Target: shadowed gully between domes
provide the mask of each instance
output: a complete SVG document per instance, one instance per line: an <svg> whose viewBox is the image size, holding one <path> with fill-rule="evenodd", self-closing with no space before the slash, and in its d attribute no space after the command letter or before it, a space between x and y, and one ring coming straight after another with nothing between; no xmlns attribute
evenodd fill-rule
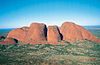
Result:
<svg viewBox="0 0 100 65"><path fill-rule="evenodd" d="M29 26L31 27L26 27L18 28L9 32L7 38L13 38L19 40L17 41L21 41L25 43L32 44L56 44L62 41L66 41L72 43L78 41L84 40L88 40L99 43L100 41L100 39L97 39L96 36L95 36L90 32L83 27L71 22L65 22L61 25L62 26L58 28L57 26L48 26L48 27L43 23L33 23Z"/></svg>

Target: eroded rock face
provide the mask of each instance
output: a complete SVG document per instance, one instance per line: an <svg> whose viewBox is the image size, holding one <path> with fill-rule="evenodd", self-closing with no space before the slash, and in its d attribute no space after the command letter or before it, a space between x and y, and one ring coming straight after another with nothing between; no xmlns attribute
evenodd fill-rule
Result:
<svg viewBox="0 0 100 65"><path fill-rule="evenodd" d="M23 28L18 28L14 30L10 31L7 37L8 38L14 38L20 41L24 42L26 39L27 34L28 30L28 26L27 28L25 27L21 27Z"/></svg>
<svg viewBox="0 0 100 65"><path fill-rule="evenodd" d="M96 39L96 37L87 30L85 29L81 26L77 25L74 23L68 22L64 22L66 23L63 23L60 29L60 33L61 32L63 36L63 40L65 40L69 42L74 42L79 40L83 40L87 39L88 40L95 41Z"/></svg>
<svg viewBox="0 0 100 65"><path fill-rule="evenodd" d="M48 26L47 39L49 43L59 43L57 42L61 41L61 35L59 30L57 26Z"/></svg>
<svg viewBox="0 0 100 65"><path fill-rule="evenodd" d="M69 22L65 22L65 24L64 22L60 28L59 28L56 26L48 26L48 30L45 24L41 23L33 23L29 26L31 27L26 27L18 28L14 30L10 31L7 37L8 38L12 38L16 39L25 43L34 44L43 44L54 43L52 44L58 43L58 42L63 40L64 41L71 42L75 42L79 40L79 41L82 40L89 40L95 42L99 42L100 44L100 39L98 39L91 33L87 30L81 26L78 25L74 23Z"/></svg>
<svg viewBox="0 0 100 65"><path fill-rule="evenodd" d="M17 44L18 42L19 41L13 38L6 38L5 40L0 42L0 44L5 44L3 45L10 44Z"/></svg>
<svg viewBox="0 0 100 65"><path fill-rule="evenodd" d="M4 41L10 44L14 44L18 43L18 40L17 40L13 38L6 38Z"/></svg>
<svg viewBox="0 0 100 65"><path fill-rule="evenodd" d="M47 31L46 25L42 23L33 23L29 26L31 27L26 27L18 28L14 30L13 30L10 32L9 33L7 37L8 38L14 38L18 40L23 42L32 44L39 43L46 43Z"/></svg>
<svg viewBox="0 0 100 65"><path fill-rule="evenodd" d="M37 43L42 43L40 42L46 41L47 31L46 25L42 23L32 23L30 26L27 36L27 42L30 43L34 43L32 44Z"/></svg>

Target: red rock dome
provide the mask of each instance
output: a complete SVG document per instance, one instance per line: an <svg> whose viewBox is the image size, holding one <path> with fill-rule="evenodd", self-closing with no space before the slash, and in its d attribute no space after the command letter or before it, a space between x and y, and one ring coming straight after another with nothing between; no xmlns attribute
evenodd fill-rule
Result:
<svg viewBox="0 0 100 65"><path fill-rule="evenodd" d="M57 42L61 41L61 37L60 32L57 26L48 26L47 39L49 43L59 43Z"/></svg>
<svg viewBox="0 0 100 65"><path fill-rule="evenodd" d="M64 23L63 23L60 29L60 31L63 36L63 40L65 40L69 42L75 42L79 40L86 40L84 39L94 41L96 40L96 37L90 32L84 28L83 27L71 22L66 22Z"/></svg>
<svg viewBox="0 0 100 65"><path fill-rule="evenodd" d="M89 40L95 42L99 42L100 44L100 39L97 39L96 36L95 36L90 32L84 28L83 27L71 22L66 22L62 24L60 28L59 28L56 26L48 26L48 30L45 24L41 23L33 23L29 26L31 27L26 27L18 28L9 32L7 38L14 38L18 40L26 43L34 44L38 44L53 43L53 44L57 43L62 40L69 42L74 42L82 40Z"/></svg>
<svg viewBox="0 0 100 65"><path fill-rule="evenodd" d="M35 43L43 41L46 41L47 31L46 25L42 23L32 23L30 26L29 30L27 34L27 42L30 43Z"/></svg>
<svg viewBox="0 0 100 65"><path fill-rule="evenodd" d="M7 38L14 38L20 41L24 42L26 39L27 34L27 30L26 30L22 28L17 28L17 29L10 31L8 35L7 34Z"/></svg>

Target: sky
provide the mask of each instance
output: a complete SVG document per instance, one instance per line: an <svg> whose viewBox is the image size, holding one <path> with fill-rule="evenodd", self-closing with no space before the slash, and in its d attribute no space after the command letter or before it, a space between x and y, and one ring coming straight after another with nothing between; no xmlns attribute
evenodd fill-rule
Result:
<svg viewBox="0 0 100 65"><path fill-rule="evenodd" d="M35 22L44 23L48 25L56 25L60 26L62 23L67 21L76 23L77 24L85 26L86 25L100 25L100 0L0 0L0 28L12 28L25 26L29 26L31 23Z"/></svg>

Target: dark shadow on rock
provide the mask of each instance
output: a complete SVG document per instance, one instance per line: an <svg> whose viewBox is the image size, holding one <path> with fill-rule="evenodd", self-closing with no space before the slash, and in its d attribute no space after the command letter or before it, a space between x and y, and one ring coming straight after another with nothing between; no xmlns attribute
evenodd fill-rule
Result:
<svg viewBox="0 0 100 65"><path fill-rule="evenodd" d="M63 40L63 36L60 31L58 27L57 28L57 29L60 35L61 39L62 40Z"/></svg>
<svg viewBox="0 0 100 65"><path fill-rule="evenodd" d="M18 40L16 39L13 40L17 43L18 43Z"/></svg>
<svg viewBox="0 0 100 65"><path fill-rule="evenodd" d="M46 40L47 40L47 28L45 24L44 32Z"/></svg>
<svg viewBox="0 0 100 65"><path fill-rule="evenodd" d="M63 40L63 36L60 32L61 40Z"/></svg>

